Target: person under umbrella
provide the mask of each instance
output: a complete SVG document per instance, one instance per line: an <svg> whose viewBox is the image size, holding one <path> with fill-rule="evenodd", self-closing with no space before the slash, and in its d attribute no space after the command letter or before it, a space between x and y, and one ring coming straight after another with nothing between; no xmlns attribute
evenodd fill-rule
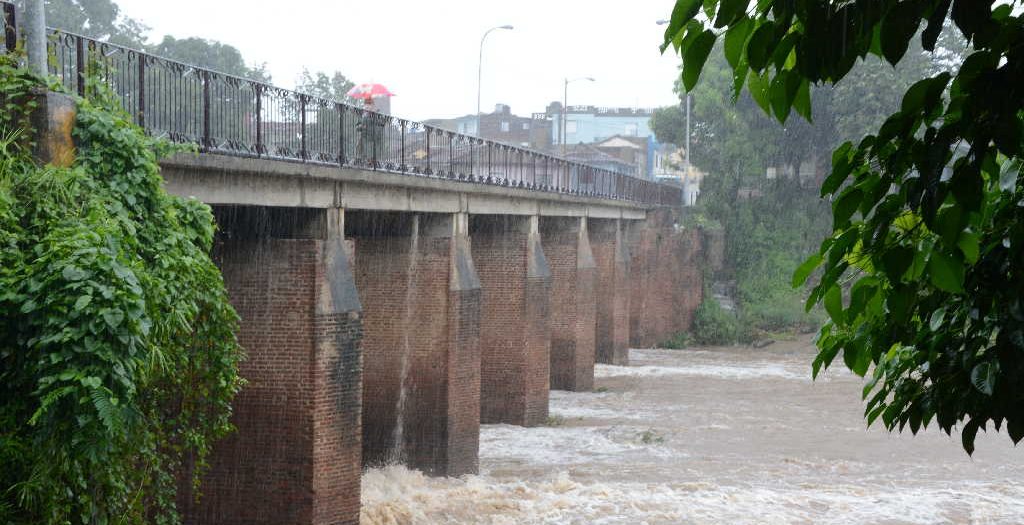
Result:
<svg viewBox="0 0 1024 525"><path fill-rule="evenodd" d="M374 98L394 95L381 84L372 83L368 84L364 83L355 86L347 92L347 96L358 99L363 100L363 107L355 127L356 131L356 162L375 166L377 162L377 157L383 137L384 119L377 111L374 102Z"/></svg>

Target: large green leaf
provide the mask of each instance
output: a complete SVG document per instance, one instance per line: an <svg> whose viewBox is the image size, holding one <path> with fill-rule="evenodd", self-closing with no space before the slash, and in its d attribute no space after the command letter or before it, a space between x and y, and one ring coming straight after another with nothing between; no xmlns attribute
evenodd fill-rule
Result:
<svg viewBox="0 0 1024 525"><path fill-rule="evenodd" d="M834 225L838 227L847 223L860 205L864 193L859 188L851 187L847 187L841 194L833 205L833 215Z"/></svg>
<svg viewBox="0 0 1024 525"><path fill-rule="evenodd" d="M769 92L772 110L775 116L780 122L784 123L787 119L801 84L801 79L795 72L788 70L784 70L777 73L771 84Z"/></svg>
<svg viewBox="0 0 1024 525"><path fill-rule="evenodd" d="M714 26L717 28L731 26L734 21L741 16L744 15L750 0L720 0L718 12Z"/></svg>
<svg viewBox="0 0 1024 525"><path fill-rule="evenodd" d="M971 372L971 382L978 391L988 396L992 395L996 384L999 368L997 363L985 361L974 366Z"/></svg>
<svg viewBox="0 0 1024 525"><path fill-rule="evenodd" d="M686 24L696 16L700 9L702 4L701 0L678 0L673 9L668 27L666 29L664 36L664 41L660 48L663 53L672 43L680 32L684 30Z"/></svg>
<svg viewBox="0 0 1024 525"><path fill-rule="evenodd" d="M754 25L753 20L744 17L741 21L733 25L726 31L724 41L724 53L728 62L732 68L736 68L739 64L742 58L745 45Z"/></svg>
<svg viewBox="0 0 1024 525"><path fill-rule="evenodd" d="M769 84L766 78L768 73L759 74L752 69L748 75L747 85L751 96L761 109L767 113L770 112Z"/></svg>
<svg viewBox="0 0 1024 525"><path fill-rule="evenodd" d="M910 0L905 0L896 4L886 15L881 26L881 47L884 58L892 65L896 65L907 51L910 40L914 36L921 21L919 7L916 1Z"/></svg>
<svg viewBox="0 0 1024 525"><path fill-rule="evenodd" d="M802 79L793 102L793 108L804 118L809 122L812 122L812 112L810 88L810 84L808 80Z"/></svg>
<svg viewBox="0 0 1024 525"><path fill-rule="evenodd" d="M929 16L926 28L922 34L922 45L925 50L932 51L942 30L945 19L950 7L952 0L940 0L935 6L935 8Z"/></svg>
<svg viewBox="0 0 1024 525"><path fill-rule="evenodd" d="M963 231L960 235L957 244L968 263L973 264L977 262L980 256L979 240L976 233L969 231Z"/></svg>
<svg viewBox="0 0 1024 525"><path fill-rule="evenodd" d="M936 247L932 252L928 264L929 275L931 283L941 290L953 293L959 293L963 291L964 271L964 267L962 263L953 257L946 254L941 251Z"/></svg>
<svg viewBox="0 0 1024 525"><path fill-rule="evenodd" d="M792 277L792 286L795 287L803 286L809 276L823 261L821 254L819 253L811 256L796 269Z"/></svg>
<svg viewBox="0 0 1024 525"><path fill-rule="evenodd" d="M764 21L753 33L747 46L747 58L751 69L759 73L765 68L777 42L776 33L776 27L774 23L770 21Z"/></svg>
<svg viewBox="0 0 1024 525"><path fill-rule="evenodd" d="M843 326L845 322L842 299L842 293L841 288L837 285L833 285L824 293L824 305L827 312L836 325Z"/></svg>
<svg viewBox="0 0 1024 525"><path fill-rule="evenodd" d="M717 37L714 32L709 29L699 34L690 44L686 49L683 61L683 72L682 76L684 87L687 91L691 91L696 84L710 52L713 47Z"/></svg>

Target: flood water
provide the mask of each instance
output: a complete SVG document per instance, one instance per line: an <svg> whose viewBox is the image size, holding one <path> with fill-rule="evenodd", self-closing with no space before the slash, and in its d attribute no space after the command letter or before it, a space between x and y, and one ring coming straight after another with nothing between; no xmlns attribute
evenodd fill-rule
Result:
<svg viewBox="0 0 1024 525"><path fill-rule="evenodd" d="M959 441L933 429L918 436L891 434L880 428L865 429L860 398L861 378L835 371L812 383L809 366L815 349L807 338L756 349L745 347L674 350L631 350L631 367L598 366L594 393L551 392L551 425L537 428L485 424L481 432L480 475L434 479L398 466L367 471L363 478L363 524L766 524L926 524L941 523L1024 524L1024 451L1014 448L1005 434L979 435L974 458L963 453Z"/></svg>

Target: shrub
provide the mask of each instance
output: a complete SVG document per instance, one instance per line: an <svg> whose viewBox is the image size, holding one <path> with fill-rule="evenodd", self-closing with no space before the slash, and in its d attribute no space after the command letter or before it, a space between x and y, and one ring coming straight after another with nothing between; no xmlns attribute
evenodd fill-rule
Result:
<svg viewBox="0 0 1024 525"><path fill-rule="evenodd" d="M704 300L695 312L692 331L694 340L699 345L725 345L737 343L740 335L739 325L735 316L730 312L721 307L717 300L709 298Z"/></svg>
<svg viewBox="0 0 1024 525"><path fill-rule="evenodd" d="M683 349L690 345L692 341L691 335L686 332L679 332L674 334L667 340L659 344L657 348L668 349Z"/></svg>
<svg viewBox="0 0 1024 525"><path fill-rule="evenodd" d="M78 155L72 168L37 167L27 147L32 132L24 127L27 105L8 105L0 115L0 524L178 524L179 489L188 482L196 489L214 441L230 433L231 400L242 385L236 369L242 354L234 334L238 318L228 301L221 274L209 257L215 227L211 210L203 203L166 194L156 158L173 150L168 142L145 135L118 106L112 95L93 88L94 100L79 99L74 131ZM0 55L0 95L8 100L26 100L29 88L46 82L21 71L12 58Z"/></svg>

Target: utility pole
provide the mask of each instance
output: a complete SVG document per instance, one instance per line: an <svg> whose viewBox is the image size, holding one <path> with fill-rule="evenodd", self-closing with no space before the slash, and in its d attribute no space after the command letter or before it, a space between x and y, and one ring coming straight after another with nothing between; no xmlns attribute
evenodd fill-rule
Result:
<svg viewBox="0 0 1024 525"><path fill-rule="evenodd" d="M47 61L46 30L44 0L26 0L23 19L25 23L24 29L25 43L29 68L33 73L44 77L48 72Z"/></svg>
<svg viewBox="0 0 1024 525"><path fill-rule="evenodd" d="M689 177L691 163L690 148L690 136L691 132L690 123L691 101L689 93L687 93L685 102L686 108L686 125L685 148L685 164L686 176Z"/></svg>
<svg viewBox="0 0 1024 525"><path fill-rule="evenodd" d="M513 25L504 25L490 28L482 36L479 49L478 68L478 92L476 114L476 130L475 135L479 137L481 136L480 122L481 110L480 106L481 102L482 67L482 60L484 43L488 35L493 31L498 29L507 30L513 30Z"/></svg>
<svg viewBox="0 0 1024 525"><path fill-rule="evenodd" d="M567 141L566 126L567 122L566 117L568 107L567 100L567 95L568 85L573 82L580 80L586 80L592 82L596 80L591 77L580 77L572 79L565 78L564 81L563 103L560 129L561 143L561 153L564 158L566 154L566 139Z"/></svg>

